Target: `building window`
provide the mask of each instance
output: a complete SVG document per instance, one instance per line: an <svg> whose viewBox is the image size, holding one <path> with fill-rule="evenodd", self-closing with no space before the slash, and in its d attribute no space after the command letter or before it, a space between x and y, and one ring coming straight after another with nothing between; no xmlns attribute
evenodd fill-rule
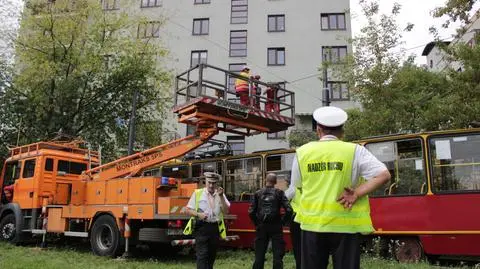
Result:
<svg viewBox="0 0 480 269"><path fill-rule="evenodd" d="M194 4L210 4L210 0L194 0Z"/></svg>
<svg viewBox="0 0 480 269"><path fill-rule="evenodd" d="M193 67L197 65L202 63L205 64L207 63L207 58L208 52L205 50L201 51L192 51L191 54L191 67Z"/></svg>
<svg viewBox="0 0 480 269"><path fill-rule="evenodd" d="M119 9L118 4L119 1L117 0L102 0L102 6L103 10L115 10Z"/></svg>
<svg viewBox="0 0 480 269"><path fill-rule="evenodd" d="M333 63L338 63L344 61L347 54L347 47L345 46L333 46L331 47L322 47L322 50L323 60L326 61Z"/></svg>
<svg viewBox="0 0 480 269"><path fill-rule="evenodd" d="M231 24L246 24L248 21L248 0L231 0Z"/></svg>
<svg viewBox="0 0 480 269"><path fill-rule="evenodd" d="M433 60L430 60L429 63L430 68L432 69L433 67Z"/></svg>
<svg viewBox="0 0 480 269"><path fill-rule="evenodd" d="M271 140L276 139L282 139L286 138L286 131L284 131L286 130L274 133L267 133L267 139Z"/></svg>
<svg viewBox="0 0 480 269"><path fill-rule="evenodd" d="M330 96L331 100L341 101L345 101L350 99L349 95L349 91L347 85L348 84L344 82L340 82L330 81L327 83L330 91Z"/></svg>
<svg viewBox="0 0 480 269"><path fill-rule="evenodd" d="M239 74L241 71L243 66L247 64L245 63L235 63L233 64L229 64L229 69L227 69L231 72ZM235 82L236 78L234 77L229 76L228 84L228 89L233 91L234 89L235 91Z"/></svg>
<svg viewBox="0 0 480 269"><path fill-rule="evenodd" d="M321 14L321 29L324 30L345 30L346 28L345 15L344 13L340 13L336 14Z"/></svg>
<svg viewBox="0 0 480 269"><path fill-rule="evenodd" d="M285 30L285 15L269 15L268 18L268 32L284 32Z"/></svg>
<svg viewBox="0 0 480 269"><path fill-rule="evenodd" d="M137 37L140 38L157 38L159 37L160 29L160 22L155 22L151 21L153 22L148 22L139 24L138 28Z"/></svg>
<svg viewBox="0 0 480 269"><path fill-rule="evenodd" d="M209 19L207 18L204 18L200 19L194 19L193 22L193 35L208 35L209 33Z"/></svg>
<svg viewBox="0 0 480 269"><path fill-rule="evenodd" d="M270 65L285 65L285 48L268 48L268 55L267 64Z"/></svg>
<svg viewBox="0 0 480 269"><path fill-rule="evenodd" d="M162 6L162 0L141 0L141 8L154 7L158 7Z"/></svg>
<svg viewBox="0 0 480 269"><path fill-rule="evenodd" d="M243 136L227 136L227 142L230 146L231 149L233 153L233 155L240 155L245 153L245 141Z"/></svg>
<svg viewBox="0 0 480 269"><path fill-rule="evenodd" d="M231 31L230 34L230 57L240 57L247 56L247 33L246 29L241 31Z"/></svg>

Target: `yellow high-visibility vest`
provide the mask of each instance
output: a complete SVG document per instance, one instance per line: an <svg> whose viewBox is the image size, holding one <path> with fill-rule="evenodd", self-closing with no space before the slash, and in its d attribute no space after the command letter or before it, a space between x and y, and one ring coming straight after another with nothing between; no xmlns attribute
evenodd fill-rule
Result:
<svg viewBox="0 0 480 269"><path fill-rule="evenodd" d="M222 211L219 216L220 220L218 223L219 232L222 239L226 239L226 230ZM195 217L191 217L188 222L183 232L184 235L190 235L192 234L194 229ZM200 198L203 193L207 189L204 188L195 190L195 211L199 212L198 211Z"/></svg>
<svg viewBox="0 0 480 269"><path fill-rule="evenodd" d="M351 187L352 168L355 152L356 144L345 142L338 140L325 140L321 141L311 142L297 149L297 158L302 178L302 192L298 201L299 207L295 221L301 223L301 229L314 232L353 233L369 233L373 231L372 221L371 223L369 202L367 196L362 197L357 200L350 210L346 209L336 200L343 192L345 187Z"/></svg>
<svg viewBox="0 0 480 269"><path fill-rule="evenodd" d="M248 72L242 71L239 75L243 77L245 77L246 80L238 78L235 81L235 90L238 92L248 92L249 90L249 84L248 80L250 76L250 72Z"/></svg>

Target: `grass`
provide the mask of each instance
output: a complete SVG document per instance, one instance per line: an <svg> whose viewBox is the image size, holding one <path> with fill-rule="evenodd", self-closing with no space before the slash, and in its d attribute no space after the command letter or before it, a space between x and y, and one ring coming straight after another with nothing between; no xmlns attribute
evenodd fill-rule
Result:
<svg viewBox="0 0 480 269"><path fill-rule="evenodd" d="M0 268L5 269L25 269L34 268L51 269L78 268L84 269L88 268L109 269L154 269L190 269L195 268L195 259L193 255L179 255L167 257L159 255L146 255L144 253L132 258L124 259L121 258L113 259L95 256L88 250L88 246L74 247L74 248L66 246L61 247L55 246L44 249L32 246L15 246L0 242ZM254 252L249 250L223 250L218 253L215 265L215 269L242 269L251 268L254 256ZM438 269L443 267L431 265L425 262L416 264L400 264L396 261L386 260L368 256L363 256L361 268L376 269L396 268L411 269ZM294 269L294 261L291 253L287 253L284 259L285 269ZM268 253L265 268L272 268L272 256Z"/></svg>

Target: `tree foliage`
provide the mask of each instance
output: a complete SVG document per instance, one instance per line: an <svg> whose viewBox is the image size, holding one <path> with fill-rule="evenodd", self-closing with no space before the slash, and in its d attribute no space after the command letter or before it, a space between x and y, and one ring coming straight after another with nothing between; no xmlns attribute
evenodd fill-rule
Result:
<svg viewBox="0 0 480 269"><path fill-rule="evenodd" d="M134 92L138 90L139 98L137 105L137 123L146 128L154 122L154 126L160 130L162 125L161 117L169 105L170 72L158 64L168 52L150 40L135 38L138 24L143 22L142 18L132 18L123 13L103 11L98 0L57 0L52 4L39 0L29 1L23 15L20 35L17 41L17 53L18 61L12 87L7 89L1 101L6 103L2 112L5 116L1 119L10 126L16 126L12 132L8 130L2 139L14 145L13 133L20 133L20 144L51 139L60 133L75 137L82 137L94 146L101 145L111 157L117 147L125 147L128 125ZM139 146L148 148L150 139L141 139L145 144Z"/></svg>
<svg viewBox="0 0 480 269"><path fill-rule="evenodd" d="M367 23L352 41L355 51L344 64L336 67L348 82L354 99L362 105L362 109L354 109L349 111L349 120L346 125L346 139L351 140L374 135L397 133L405 133L442 128L444 123L448 121L449 117L435 112L439 107L443 107L443 97L447 95L449 82L444 74L433 73L413 64L413 59L402 61L404 54L402 50L402 32L410 30L414 27L410 23L405 27L400 27L396 19L401 9L400 4L394 4L391 14L379 14L379 1L361 1L362 10L367 19Z"/></svg>
<svg viewBox="0 0 480 269"><path fill-rule="evenodd" d="M433 16L438 18L439 17L446 16L450 17L446 21L443 26L447 28L451 21L454 22L458 20L465 24L469 22L470 16L469 14L472 9L474 5L479 0L447 0L444 6L438 7L433 11Z"/></svg>
<svg viewBox="0 0 480 269"><path fill-rule="evenodd" d="M309 130L294 130L290 132L288 137L289 145L292 148L296 148L302 146L302 145L312 141L318 140L318 136L317 136L316 132Z"/></svg>
<svg viewBox="0 0 480 269"><path fill-rule="evenodd" d="M467 127L473 122L478 122L480 119L480 42L480 36L476 35L474 38L473 46L465 43L459 42L450 46L445 48L445 52L455 61L445 72L449 80L449 88L448 92L443 99L444 105L439 108L438 113L450 116L445 120L445 125L450 128L463 128Z"/></svg>
<svg viewBox="0 0 480 269"><path fill-rule="evenodd" d="M412 133L421 131L469 127L472 122L480 122L480 72L480 35L476 36L475 46L459 42L444 48L452 63L451 67L442 72L431 72L414 64L413 58L404 59L401 40L403 31L412 30L412 23L401 28L396 19L401 10L400 4L394 4L390 14L379 14L379 0L361 0L360 4L367 23L361 28L360 33L351 41L355 51L341 63L325 63L321 68L328 68L347 81L352 98L361 104L361 109L348 109L349 119L345 126L345 139L349 141L370 136L398 133ZM467 12L472 8L470 2L449 0L443 10L444 14L460 14L460 10ZM292 145L301 145L312 139L300 131L289 136Z"/></svg>

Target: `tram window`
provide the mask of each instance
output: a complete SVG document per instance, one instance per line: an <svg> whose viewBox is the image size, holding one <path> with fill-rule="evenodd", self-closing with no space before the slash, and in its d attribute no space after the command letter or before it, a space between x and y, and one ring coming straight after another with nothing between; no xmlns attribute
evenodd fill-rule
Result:
<svg viewBox="0 0 480 269"><path fill-rule="evenodd" d="M392 176L390 182L387 182L383 187L376 190L371 196L398 195L416 195L426 193L426 179L425 170L423 164L423 155L422 144L420 139L410 139L408 140L393 141L377 143L370 143L366 145L366 148L370 150L376 157L386 165Z"/></svg>
<svg viewBox="0 0 480 269"><path fill-rule="evenodd" d="M231 200L240 201L248 201L253 194L261 187L262 172L261 165L261 157L256 157L252 158L231 160L227 161L227 172L225 186L225 192L229 198L234 198Z"/></svg>
<svg viewBox="0 0 480 269"><path fill-rule="evenodd" d="M290 182L291 170L293 159L296 153L286 153L284 154L272 155L266 157L266 168L267 174L271 172L277 174L277 185L274 187L284 190L288 188Z"/></svg>
<svg viewBox="0 0 480 269"><path fill-rule="evenodd" d="M431 154L432 174L432 188L434 192L443 192L480 191L480 135L458 135L454 136L433 138L429 141Z"/></svg>
<svg viewBox="0 0 480 269"><path fill-rule="evenodd" d="M4 181L4 186L7 186L12 184L20 177L21 163L20 161L14 161L6 164L5 170Z"/></svg>
<svg viewBox="0 0 480 269"><path fill-rule="evenodd" d="M34 176L35 166L36 160L34 159L30 159L32 160L26 160L24 163L24 167L22 175L22 178L30 178Z"/></svg>
<svg viewBox="0 0 480 269"><path fill-rule="evenodd" d="M189 170L188 165L178 165L174 166L166 166L162 167L162 176L166 177L181 178L188 178L189 176Z"/></svg>
<svg viewBox="0 0 480 269"><path fill-rule="evenodd" d="M222 163L223 162L220 161L216 162L212 162L196 163L192 164L192 177L202 177L204 172L214 172L219 174L222 175Z"/></svg>

